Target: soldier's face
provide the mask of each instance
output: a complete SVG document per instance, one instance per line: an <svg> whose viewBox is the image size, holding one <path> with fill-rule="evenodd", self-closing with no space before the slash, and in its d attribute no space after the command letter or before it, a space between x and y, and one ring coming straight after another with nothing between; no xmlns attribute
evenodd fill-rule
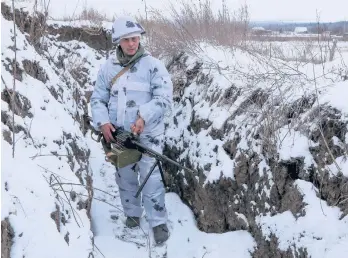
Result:
<svg viewBox="0 0 348 258"><path fill-rule="evenodd" d="M140 38L140 37L136 36L138 37L124 38L120 40L120 45L123 51L126 55L130 55L130 56L134 55L137 51L139 46Z"/></svg>

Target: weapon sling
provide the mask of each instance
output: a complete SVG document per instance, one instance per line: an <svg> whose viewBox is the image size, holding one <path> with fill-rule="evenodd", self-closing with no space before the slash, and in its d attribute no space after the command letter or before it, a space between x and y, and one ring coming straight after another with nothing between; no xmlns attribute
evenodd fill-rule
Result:
<svg viewBox="0 0 348 258"><path fill-rule="evenodd" d="M106 155L105 157L105 161L113 163L112 162L110 159L112 155L114 155L114 153L112 151L110 144L108 144L103 138L102 143ZM133 64L132 63L130 64L119 71L113 78L110 83L110 89L112 86L117 80L119 78L130 69L130 68ZM100 138L99 139L100 141Z"/></svg>
<svg viewBox="0 0 348 258"><path fill-rule="evenodd" d="M129 65L125 67L117 74L116 75L111 81L111 86L115 83L117 79L130 69L131 65Z"/></svg>

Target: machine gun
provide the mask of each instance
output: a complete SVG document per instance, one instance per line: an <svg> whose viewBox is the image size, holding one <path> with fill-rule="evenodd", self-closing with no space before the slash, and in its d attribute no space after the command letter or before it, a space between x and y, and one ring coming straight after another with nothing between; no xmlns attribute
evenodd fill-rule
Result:
<svg viewBox="0 0 348 258"><path fill-rule="evenodd" d="M164 186L166 187L163 170L162 167L161 162L166 162L176 166L189 172L194 173L194 171L190 169L185 167L179 163L155 151L140 143L139 139L139 135L126 131L120 128L116 128L115 132L112 133L115 141L108 143L105 140L102 132L95 130L91 124L93 120L89 117L84 116L87 123L87 127L91 130L91 138L97 142L101 142L105 151L106 155L105 157L106 161L110 162L118 168L121 168L139 161L143 154L155 158L156 162L153 164L144 180L140 186L135 196L137 198L151 175L156 166L158 166L162 179ZM98 136L94 139L93 135Z"/></svg>

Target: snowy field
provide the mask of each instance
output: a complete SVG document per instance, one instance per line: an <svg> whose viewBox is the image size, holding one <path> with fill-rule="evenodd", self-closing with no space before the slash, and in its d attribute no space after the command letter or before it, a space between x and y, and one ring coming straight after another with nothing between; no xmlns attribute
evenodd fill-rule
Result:
<svg viewBox="0 0 348 258"><path fill-rule="evenodd" d="M141 221L141 228L130 230L125 228L123 215L114 176L114 169L104 161L100 145L91 140L88 133L85 137L72 117L77 112L83 113L71 97L73 90L83 91L76 83L68 71L64 71L48 61L49 56L59 61L58 56L66 51L58 46L77 51L69 57L89 61L82 64L89 70L90 81L94 81L98 70L103 61L97 53L82 42L56 42L53 36L47 39L52 45L42 56L30 45L24 35L17 30L17 60L22 70L24 60L38 61L45 71L49 79L44 83L35 79L24 72L22 81L16 81L16 90L30 100L32 117L15 115L15 124L25 129L16 133L15 158L12 158L12 145L2 137L1 146L2 165L1 170L1 219L8 217L14 231L14 242L11 254L12 258L65 257L90 257L91 252L96 257L125 257L161 257L176 258L251 257L256 244L249 231L237 231L220 234L209 234L199 231L192 213L175 193L166 193L166 204L169 214L170 238L164 246L154 246L153 237L144 216ZM348 252L348 217L340 218L342 213L338 208L329 206L315 194L320 190L307 182L298 179L295 184L304 197L306 215L297 219L289 211L273 216L269 214L256 218L265 237L270 237L271 233L278 237L280 250L286 250L294 245L307 248L312 258L333 257L345 257ZM218 179L221 170L226 177L233 177L234 163L222 149L224 141L208 138L206 129L193 136L185 130L194 109L198 118L210 120L215 128L220 128L224 122L237 108L240 100L230 106L223 106L218 103L208 104L204 99L210 92L226 90L232 83L241 88L245 82L239 74L230 74L228 70L211 71L207 65L203 70L214 75L214 81L208 89L194 83L186 89L184 97L194 96L194 107L188 100L185 107L176 106L174 114L180 111L177 126L173 125L167 137L179 138L182 133L191 145L182 155L192 154L192 163L203 165L213 163L210 171L205 171L208 182ZM66 192L75 192L78 196L75 201L70 201L59 189L55 191L49 185L53 174L64 183L81 184L76 174L84 164L73 158L74 168L68 157L73 151L68 144L74 142L86 153L90 149L89 172L93 179L94 195L89 219L85 209L77 210L78 202L85 200L88 193L83 187L70 185L62 186ZM340 110L344 119L348 118L348 83L333 77L327 78L320 77L316 80L321 93L318 100L320 104L327 104ZM217 62L223 67L231 66L245 72L253 65L260 71L265 67L257 66L251 56L242 51L228 53L220 48L202 44L202 58L206 63ZM307 165L314 161L308 149L315 144L298 132L288 131L285 126L278 131L284 140L277 150L284 159L303 156ZM5 69L6 59L14 59L12 35L13 24L2 17L1 41L2 63L2 92L6 88L12 88L12 75ZM76 7L76 1L51 1L51 17L61 17ZM339 42L341 56L337 55L333 62L325 63L325 69L329 70L342 66L342 60L348 65L348 44ZM305 85L299 90L286 92L289 82L280 89L289 102L313 90L313 85ZM323 65L303 64L298 69L311 79L323 73ZM293 46L291 42L275 44L289 57L303 51L306 45ZM94 7L106 12L115 1L88 2ZM65 220L57 231L57 223L51 216L58 206ZM244 129L238 132L242 138L238 148L247 150L250 146L246 139L248 131ZM337 161L344 175L348 177L348 162L340 156ZM60 99L55 99L49 90L53 87L58 92L63 89ZM9 105L3 100L1 109L11 114ZM128 1L142 9L143 1ZM15 5L28 6L29 1L17 1ZM2 133L10 131L7 125L2 124ZM248 118L242 115L235 118L242 122ZM218 145L218 155L210 151ZM337 142L347 146L348 133L345 134L346 142ZM66 87L67 81L76 86L72 88ZM197 59L193 58L188 61L193 66ZM331 170L336 174L338 169L331 165ZM259 85L265 91L269 85ZM257 146L251 146L255 151L260 152ZM201 142L201 147L196 147L197 142ZM64 60L68 66L70 59ZM58 145L61 140L66 145ZM200 153L199 157L194 156L196 152ZM219 164L214 163L216 159L220 160ZM84 170L82 177L88 175ZM57 219L63 221L61 214ZM93 235L95 246L91 243ZM57 21L48 21L51 25ZM229 139L235 136L232 132Z"/></svg>
<svg viewBox="0 0 348 258"><path fill-rule="evenodd" d="M293 40L285 41L247 41L250 48L269 57L278 58L289 61L305 62L324 63L330 60L330 54L333 48L335 49L334 52L334 56L336 60L339 59L348 52L348 41L338 41L335 47L332 40L303 40L291 41Z"/></svg>

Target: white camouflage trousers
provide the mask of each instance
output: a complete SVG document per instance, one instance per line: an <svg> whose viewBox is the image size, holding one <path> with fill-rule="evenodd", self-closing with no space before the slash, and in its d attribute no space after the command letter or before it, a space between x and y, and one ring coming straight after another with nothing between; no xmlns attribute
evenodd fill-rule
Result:
<svg viewBox="0 0 348 258"><path fill-rule="evenodd" d="M122 206L126 216L138 217L142 217L143 209L141 203L141 195L142 197L142 203L145 210L148 221L151 227L154 227L161 224L165 224L167 221L167 211L165 205L165 191L159 168L156 166L144 187L140 196L135 199L135 195L138 190L140 185L144 180L156 160L143 153L141 160L125 167L117 169L116 174L116 183L118 184ZM145 142L148 147L159 153L162 153L162 146L156 138L155 143L147 141Z"/></svg>

